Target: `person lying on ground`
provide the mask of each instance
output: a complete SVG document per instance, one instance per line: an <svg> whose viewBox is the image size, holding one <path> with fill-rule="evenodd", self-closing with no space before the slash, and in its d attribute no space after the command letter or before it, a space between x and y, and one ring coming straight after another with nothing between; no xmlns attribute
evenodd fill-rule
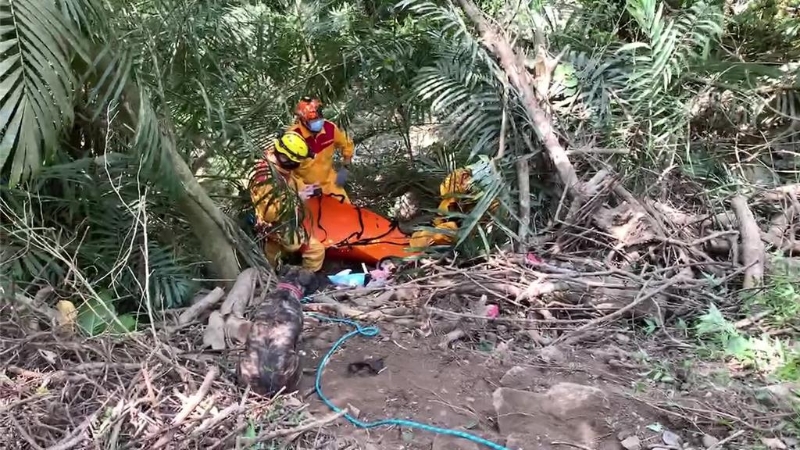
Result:
<svg viewBox="0 0 800 450"><path fill-rule="evenodd" d="M286 130L299 134L305 139L313 158L304 161L296 171L297 175L307 184L316 184L320 186L322 193L335 195L350 204L349 198L344 188L346 183L354 151L354 144L347 134L334 124L323 117L322 104L317 98L304 97L297 105L295 111L296 122ZM334 169L333 159L336 148L341 152L342 160L342 166L338 170Z"/></svg>
<svg viewBox="0 0 800 450"><path fill-rule="evenodd" d="M455 243L458 230L463 224L461 218L446 218L449 213L457 212L463 214L469 214L477 205L491 181L493 175L492 162L483 157L477 162L462 168L458 168L451 172L440 185L440 195L442 199L437 209L438 215L433 221L433 230L419 230L413 233L408 247L415 248L423 248L435 245L451 245ZM500 204L495 198L489 207L488 211L494 213Z"/></svg>
<svg viewBox="0 0 800 450"><path fill-rule="evenodd" d="M265 240L264 251L269 263L278 268L282 254L299 253L302 257L302 267L317 273L324 263L325 249L322 243L307 234L303 227L304 206L303 202L315 194L319 187L312 184L306 184L295 172L302 163L312 158L305 140L298 133L288 132L275 139L270 147L265 150L264 158L257 163L253 174L250 179L249 189L255 212L256 222L255 226L258 236Z"/></svg>

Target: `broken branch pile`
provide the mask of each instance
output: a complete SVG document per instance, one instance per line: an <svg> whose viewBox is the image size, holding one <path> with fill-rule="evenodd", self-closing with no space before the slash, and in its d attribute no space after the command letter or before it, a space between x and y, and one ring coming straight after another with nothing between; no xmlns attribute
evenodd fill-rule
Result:
<svg viewBox="0 0 800 450"><path fill-rule="evenodd" d="M558 222L556 230L540 237L536 254L498 254L479 264L458 268L428 265L424 275L382 291L358 290L323 295L307 308L367 321L386 320L425 328L431 316L485 323L487 318L484 313L487 302L500 305L501 313L494 321L509 324L543 345L556 342L580 340L599 328L619 319L649 318L660 325L680 317L692 316L705 311L710 303L730 305L735 292L755 293L763 285L766 261L766 244L776 240L773 230L780 225L784 241L795 232L788 229L786 215L781 215L768 232L762 231L755 212L763 210L768 195L758 194L749 199L741 195L734 196L725 212L694 204L681 207L655 200L636 198L609 175L596 177L592 194L568 223ZM791 247L772 246L777 250L791 251ZM342 301L350 297L351 304Z"/></svg>
<svg viewBox="0 0 800 450"><path fill-rule="evenodd" d="M319 428L338 419L338 414L315 418L305 411L306 406L292 395L269 399L246 391L237 384L233 374L220 368L216 356L197 354L194 344L202 341L202 328L186 327L170 339L153 337L146 333L129 335L124 339L106 336L82 341L66 338L53 332L32 332L19 325L29 323L32 318L22 316L10 306L0 310L4 321L0 324L2 367L0 384L0 442L17 442L19 447L60 449L83 448L136 449L200 448L224 449L282 438L290 441L305 440L304 433L309 430L315 443L333 439L319 432Z"/></svg>

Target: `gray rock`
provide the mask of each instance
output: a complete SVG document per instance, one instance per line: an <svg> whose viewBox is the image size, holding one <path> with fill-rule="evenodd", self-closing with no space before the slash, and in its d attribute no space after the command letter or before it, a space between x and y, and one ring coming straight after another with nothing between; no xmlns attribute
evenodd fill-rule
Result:
<svg viewBox="0 0 800 450"><path fill-rule="evenodd" d="M620 443L627 450L641 450L642 447L640 439L636 436L629 436Z"/></svg>
<svg viewBox="0 0 800 450"><path fill-rule="evenodd" d="M612 431L606 428L602 430L595 429L593 424L599 427L607 427L596 419L604 414L603 410L607 407L608 400L604 392L596 388L570 383L559 383L543 394L502 387L493 392L493 402L498 418L499 431L504 435L509 436L513 434L534 436L538 446L530 446L528 441L524 449L533 448L539 449L550 448L550 442L558 440L579 443L592 447L601 436Z"/></svg>
<svg viewBox="0 0 800 450"><path fill-rule="evenodd" d="M682 440L680 436L675 433L668 430L664 430L662 434L662 441L668 446L674 448L680 448Z"/></svg>
<svg viewBox="0 0 800 450"><path fill-rule="evenodd" d="M575 417L579 417L584 414L595 415L602 409L608 408L608 399L604 392L598 388L589 386L572 383L559 383L550 388L545 394L547 400L546 404L542 405L545 411L558 418L565 420Z"/></svg>
<svg viewBox="0 0 800 450"><path fill-rule="evenodd" d="M536 384L536 380L541 378L541 371L535 367L514 366L506 372L499 382L501 386L515 389L526 390L531 390Z"/></svg>
<svg viewBox="0 0 800 450"><path fill-rule="evenodd" d="M626 335L621 333L618 333L614 335L614 336L617 341L622 344L625 344L630 342L630 338Z"/></svg>
<svg viewBox="0 0 800 450"><path fill-rule="evenodd" d="M702 435L702 444L705 448L709 448L715 445L719 442L719 439L707 434Z"/></svg>
<svg viewBox="0 0 800 450"><path fill-rule="evenodd" d="M567 359L562 350L555 346L549 346L541 349L538 355L547 363L563 363Z"/></svg>
<svg viewBox="0 0 800 450"><path fill-rule="evenodd" d="M756 396L760 401L768 406L780 408L786 410L792 410L795 406L800 405L800 383L780 383L766 386L756 390Z"/></svg>

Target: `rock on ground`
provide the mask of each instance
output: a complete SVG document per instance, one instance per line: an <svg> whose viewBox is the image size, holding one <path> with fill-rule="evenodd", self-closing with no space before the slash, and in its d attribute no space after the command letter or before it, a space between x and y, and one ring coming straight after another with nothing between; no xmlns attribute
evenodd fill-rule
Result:
<svg viewBox="0 0 800 450"><path fill-rule="evenodd" d="M640 439L636 436L629 436L621 442L622 447L627 450L641 450L642 447Z"/></svg>
<svg viewBox="0 0 800 450"><path fill-rule="evenodd" d="M800 404L800 383L785 382L763 387L756 390L756 397L768 406L775 407L785 410L790 411Z"/></svg>
<svg viewBox="0 0 800 450"><path fill-rule="evenodd" d="M534 367L514 366L506 372L500 381L500 386L514 389L527 390L531 390L536 387L536 382L542 378L542 373L540 369Z"/></svg>
<svg viewBox="0 0 800 450"><path fill-rule="evenodd" d="M602 418L608 413L609 401L605 393L598 388L572 383L559 383L550 388L547 392L541 394L503 387L496 390L493 395L494 406L497 414L500 432L512 441L513 446L507 446L521 450L539 450L552 448L552 441L563 441L575 443L595 448L603 435L608 435L610 431Z"/></svg>

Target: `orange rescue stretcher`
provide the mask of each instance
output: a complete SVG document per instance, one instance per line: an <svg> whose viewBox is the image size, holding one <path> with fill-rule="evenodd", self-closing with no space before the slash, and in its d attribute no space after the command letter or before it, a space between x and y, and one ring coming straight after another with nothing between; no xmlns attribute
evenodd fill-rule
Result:
<svg viewBox="0 0 800 450"><path fill-rule="evenodd" d="M420 254L408 251L410 236L400 230L397 223L374 212L343 201L335 195L322 194L309 198L306 202L306 211L304 225L306 232L318 239L326 247L326 257L372 265L376 265L387 259L403 258Z"/></svg>

